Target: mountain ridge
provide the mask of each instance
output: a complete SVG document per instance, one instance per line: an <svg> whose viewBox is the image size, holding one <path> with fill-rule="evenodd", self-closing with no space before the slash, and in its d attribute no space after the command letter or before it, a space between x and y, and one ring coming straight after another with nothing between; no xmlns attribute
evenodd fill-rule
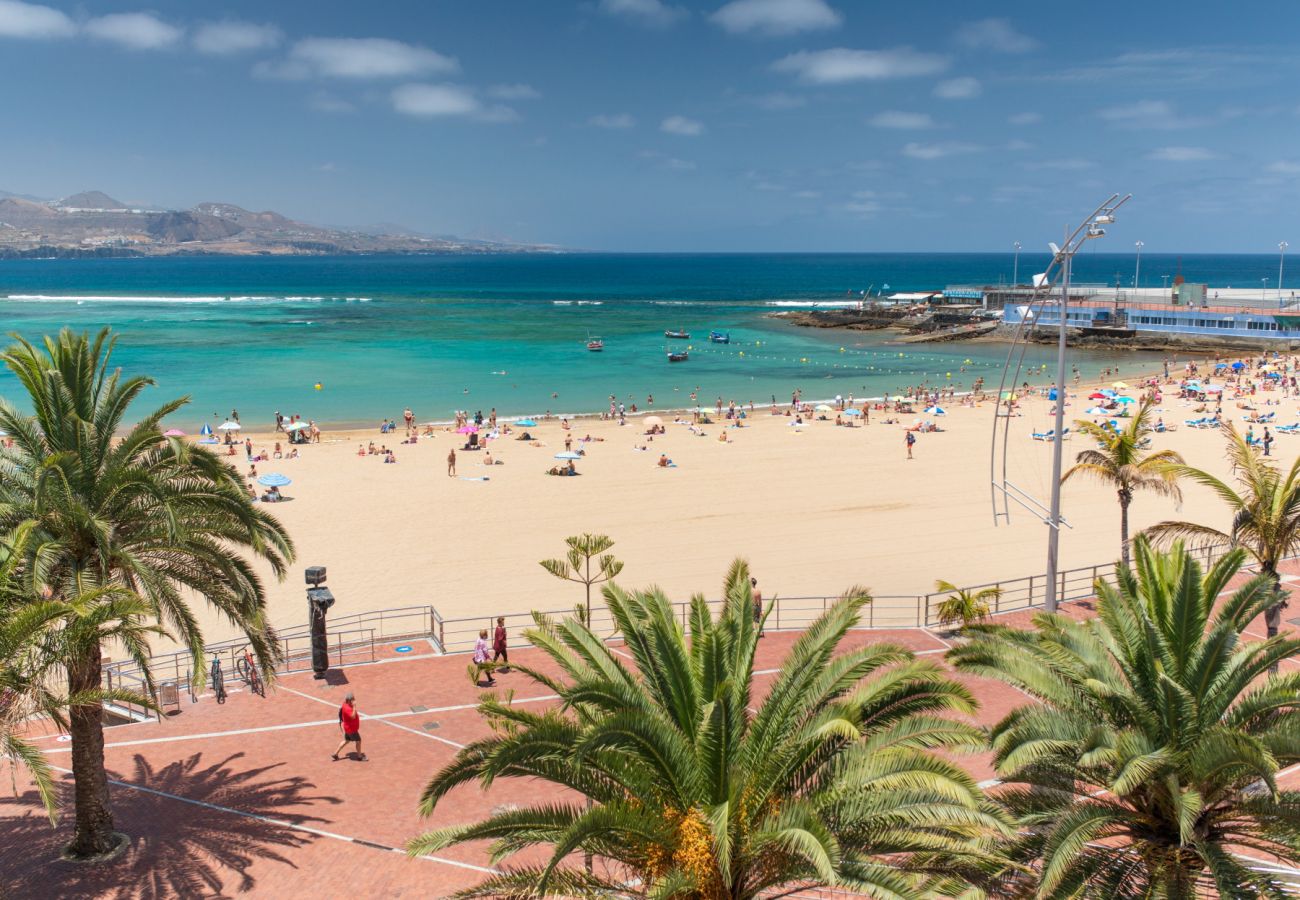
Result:
<svg viewBox="0 0 1300 900"><path fill-rule="evenodd" d="M205 201L183 210L148 208L128 205L99 190L86 190L55 200L43 200L0 190L0 257L41 256L279 255L489 253L558 252L554 246L430 236L401 226L350 229L306 224L271 210L253 211L228 202Z"/></svg>

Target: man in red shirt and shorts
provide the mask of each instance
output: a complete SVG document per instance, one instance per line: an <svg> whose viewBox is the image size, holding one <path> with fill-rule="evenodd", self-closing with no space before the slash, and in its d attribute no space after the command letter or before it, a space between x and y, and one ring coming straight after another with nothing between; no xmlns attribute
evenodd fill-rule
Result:
<svg viewBox="0 0 1300 900"><path fill-rule="evenodd" d="M339 724L344 738L331 757L337 761L340 753L349 742L356 742L356 758L361 761L368 759L361 750L361 738L359 732L360 715L355 703L354 693L348 692L339 711Z"/></svg>

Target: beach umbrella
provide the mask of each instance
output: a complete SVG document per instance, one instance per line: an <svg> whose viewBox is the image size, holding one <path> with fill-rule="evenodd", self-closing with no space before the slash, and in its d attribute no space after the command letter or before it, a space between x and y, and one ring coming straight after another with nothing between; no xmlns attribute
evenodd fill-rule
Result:
<svg viewBox="0 0 1300 900"><path fill-rule="evenodd" d="M560 460L578 460L582 458L582 455L576 452L570 451L564 451L559 453L555 454L554 458Z"/></svg>
<svg viewBox="0 0 1300 900"><path fill-rule="evenodd" d="M1087 410L1085 414L1090 415L1106 415L1108 411L1100 407L1094 407L1094 408Z"/></svg>
<svg viewBox="0 0 1300 900"><path fill-rule="evenodd" d="M301 422L298 422L285 426L285 432L293 432L307 429L311 426L307 423Z"/></svg>
<svg viewBox="0 0 1300 900"><path fill-rule="evenodd" d="M213 434L213 430L209 424L204 423L200 430L200 434L203 436L209 436Z"/></svg>
<svg viewBox="0 0 1300 900"><path fill-rule="evenodd" d="M848 416L860 416L861 412L855 408L849 408L843 411L843 415Z"/></svg>
<svg viewBox="0 0 1300 900"><path fill-rule="evenodd" d="M478 427L471 425L466 425L456 430L456 433L461 434L473 434L478 432Z"/></svg>
<svg viewBox="0 0 1300 900"><path fill-rule="evenodd" d="M1205 393L1222 393L1222 388L1215 386L1208 386L1203 389Z"/></svg>
<svg viewBox="0 0 1300 900"><path fill-rule="evenodd" d="M1231 364L1230 368L1235 371L1239 371L1245 368L1244 362L1236 361Z"/></svg>
<svg viewBox="0 0 1300 900"><path fill-rule="evenodd" d="M648 416L643 419L643 423L647 426L657 426L662 425L662 419L658 416Z"/></svg>
<svg viewBox="0 0 1300 900"><path fill-rule="evenodd" d="M1112 387L1116 389L1127 389L1130 387L1126 383L1121 381L1118 381L1114 383L1113 382Z"/></svg>
<svg viewBox="0 0 1300 900"><path fill-rule="evenodd" d="M218 430L228 432L241 430L241 426L239 423L232 421L227 421L218 426Z"/></svg>
<svg viewBox="0 0 1300 900"><path fill-rule="evenodd" d="M1125 396L1126 397L1119 397L1117 400L1118 403L1123 404L1131 404L1135 402L1134 398L1129 397Z"/></svg>
<svg viewBox="0 0 1300 900"><path fill-rule="evenodd" d="M526 419L521 419L516 422L517 425L523 427L537 427L537 422L531 419L525 418Z"/></svg>
<svg viewBox="0 0 1300 900"><path fill-rule="evenodd" d="M178 429L170 429L164 432L164 437L176 437L185 436L185 432Z"/></svg>
<svg viewBox="0 0 1300 900"><path fill-rule="evenodd" d="M923 410L928 414L940 416L946 415L946 411L942 408L938 406L933 406Z"/></svg>
<svg viewBox="0 0 1300 900"><path fill-rule="evenodd" d="M829 412L833 410L829 405L823 404L819 404L815 407L815 411L820 412Z"/></svg>
<svg viewBox="0 0 1300 900"><path fill-rule="evenodd" d="M1093 392L1087 397L1090 399L1097 400L1101 399L1105 399L1106 395L1100 392Z"/></svg>
<svg viewBox="0 0 1300 900"><path fill-rule="evenodd" d="M280 473L269 473L259 477L258 482L264 486L273 487L280 487L287 486L292 483L290 478Z"/></svg>
<svg viewBox="0 0 1300 900"><path fill-rule="evenodd" d="M1221 362L1215 365L1216 370L1228 368L1228 364Z"/></svg>

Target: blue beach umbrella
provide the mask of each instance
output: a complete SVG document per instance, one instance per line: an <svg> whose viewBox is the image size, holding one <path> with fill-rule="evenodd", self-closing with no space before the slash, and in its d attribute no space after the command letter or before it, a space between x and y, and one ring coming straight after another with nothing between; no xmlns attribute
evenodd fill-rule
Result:
<svg viewBox="0 0 1300 900"><path fill-rule="evenodd" d="M210 436L213 434L213 430L209 424L204 423L199 433L203 436Z"/></svg>
<svg viewBox="0 0 1300 900"><path fill-rule="evenodd" d="M1222 362L1215 365L1216 370L1224 369L1228 368L1228 364Z"/></svg>
<svg viewBox="0 0 1300 900"><path fill-rule="evenodd" d="M926 414L941 416L946 415L946 411L941 407L935 405L924 410Z"/></svg>
<svg viewBox="0 0 1300 900"><path fill-rule="evenodd" d="M1130 397L1119 397L1117 400L1118 403L1123 404L1131 404L1135 402L1134 398Z"/></svg>
<svg viewBox="0 0 1300 900"><path fill-rule="evenodd" d="M861 412L855 408L850 408L843 411L843 415L848 416L860 416Z"/></svg>
<svg viewBox="0 0 1300 900"><path fill-rule="evenodd" d="M582 458L582 455L576 452L570 451L566 451L555 454L554 458L560 460L578 460Z"/></svg>
<svg viewBox="0 0 1300 900"><path fill-rule="evenodd" d="M1237 361L1232 363L1230 368L1235 371L1238 371L1245 368L1244 363Z"/></svg>
<svg viewBox="0 0 1300 900"><path fill-rule="evenodd" d="M258 482L264 486L273 487L281 487L290 485L292 483L290 478L282 474L276 473L269 473L259 477Z"/></svg>
<svg viewBox="0 0 1300 900"><path fill-rule="evenodd" d="M536 421L526 418L526 419L517 420L516 425L523 427L537 427Z"/></svg>

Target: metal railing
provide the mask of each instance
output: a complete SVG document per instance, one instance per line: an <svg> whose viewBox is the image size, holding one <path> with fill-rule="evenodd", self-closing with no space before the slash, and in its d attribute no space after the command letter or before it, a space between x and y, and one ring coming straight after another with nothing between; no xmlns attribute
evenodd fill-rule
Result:
<svg viewBox="0 0 1300 900"><path fill-rule="evenodd" d="M509 642L517 647L525 630L534 626L533 612L445 618L432 606L413 606L352 614L331 621L327 633L332 667L377 661L379 645L398 640L428 640L439 654L471 651L483 630L492 637L498 618L503 620ZM938 610L951 591L909 595L875 595L862 611L858 629L903 629L928 628L940 625ZM1046 576L1035 575L964 587L969 591L997 588L991 604L994 615L1042 607L1046 600ZM778 596L772 602L765 628L775 631L801 631L816 621L837 598L833 596ZM1113 562L1059 571L1056 595L1062 603L1093 598L1098 579L1113 582ZM157 685L169 681L193 695L198 690L189 652L179 651L151 657L150 670ZM279 631L282 659L275 673L286 674L310 669L310 626L298 625ZM227 684L238 680L237 665L248 640L239 638L205 647L205 676L214 654L220 658ZM105 687L126 687L144 693L143 672L130 660L104 666ZM590 627L604 639L614 638L618 631L609 609L603 603L592 606ZM1223 548L1201 547L1191 551L1203 565L1219 557ZM674 614L684 629L689 629L689 602L674 602ZM575 606L541 612L551 619L574 615ZM152 717L150 710L132 708L143 717ZM717 610L722 600L709 600L710 610Z"/></svg>

